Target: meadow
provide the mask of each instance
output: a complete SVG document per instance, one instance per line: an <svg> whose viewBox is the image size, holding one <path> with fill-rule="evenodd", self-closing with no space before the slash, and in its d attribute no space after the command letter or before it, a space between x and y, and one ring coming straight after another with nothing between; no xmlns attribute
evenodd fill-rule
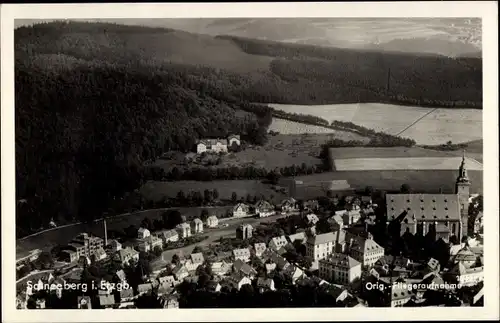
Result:
<svg viewBox="0 0 500 323"><path fill-rule="evenodd" d="M307 105L269 104L271 108L291 113L307 114L323 118L329 121L349 121L355 124L386 133L396 135L416 120L431 112L421 120L400 135L413 139L419 144L426 145L436 145L448 142L459 143L482 139L482 111L475 109L437 109L432 112L432 108L376 103L357 103L353 104Z"/></svg>
<svg viewBox="0 0 500 323"><path fill-rule="evenodd" d="M376 170L456 170L461 162L461 157L450 157L446 158L438 157L429 157L407 158L399 157L401 158L359 158L337 159L333 160L334 166L336 171L353 171ZM466 166L468 170L473 170L482 171L482 165L476 161L466 157Z"/></svg>
<svg viewBox="0 0 500 323"><path fill-rule="evenodd" d="M414 192L429 193L439 193L440 189L445 193L454 193L454 187L458 171L446 170L374 170L376 171L369 170L367 171L353 171L331 172L296 177L297 180L312 181L347 180L354 189L364 190L367 186L371 186L376 189L388 191L399 191L402 184L408 184ZM471 186L470 190L471 194L477 193L480 194L483 192L483 171L469 171L468 174L471 181Z"/></svg>
<svg viewBox="0 0 500 323"><path fill-rule="evenodd" d="M265 184L258 180L223 180L221 181L208 181L206 182L198 181L159 182L155 181L148 182L140 188L140 193L147 199L157 201L161 200L165 197L176 197L177 193L181 190L185 193L192 191L200 191L202 192L206 189L212 190L217 188L219 195L219 199L225 199L230 200L233 192L237 194L238 199L242 197L245 199L248 193L252 196L262 194L267 198L273 197L272 201L277 204L287 197L283 194L275 191L271 189L270 185Z"/></svg>

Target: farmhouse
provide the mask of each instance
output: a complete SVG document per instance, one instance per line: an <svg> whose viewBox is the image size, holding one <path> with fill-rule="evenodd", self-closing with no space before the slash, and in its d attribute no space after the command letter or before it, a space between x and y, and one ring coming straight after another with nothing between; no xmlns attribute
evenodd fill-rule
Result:
<svg viewBox="0 0 500 323"><path fill-rule="evenodd" d="M236 233L237 238L243 240L252 238L253 228L250 224L242 224L237 228Z"/></svg>
<svg viewBox="0 0 500 323"><path fill-rule="evenodd" d="M213 228L217 227L219 223L218 218L214 215L210 216L209 216L206 221L207 227L212 228Z"/></svg>
<svg viewBox="0 0 500 323"><path fill-rule="evenodd" d="M261 200L256 203L255 208L256 214L260 217L266 217L275 214L274 206L270 203L269 202L264 200Z"/></svg>
<svg viewBox="0 0 500 323"><path fill-rule="evenodd" d="M247 216L249 212L249 208L246 204L242 203L237 203L233 208L233 217L245 217Z"/></svg>
<svg viewBox="0 0 500 323"><path fill-rule="evenodd" d="M430 233L435 235L435 239L441 238L447 242L451 236L455 236L460 239L468 234L468 226L469 188L471 184L467 172L465 165L465 155L464 153L455 186L455 194L386 194L386 201L388 218L394 220L394 222L400 224L401 236L406 232L413 234L419 232L425 236Z"/></svg>
<svg viewBox="0 0 500 323"><path fill-rule="evenodd" d="M202 139L197 141L196 146L196 150L198 154L206 152L219 153L228 153L228 147L240 146L241 142L240 141L240 135L231 135L226 139Z"/></svg>

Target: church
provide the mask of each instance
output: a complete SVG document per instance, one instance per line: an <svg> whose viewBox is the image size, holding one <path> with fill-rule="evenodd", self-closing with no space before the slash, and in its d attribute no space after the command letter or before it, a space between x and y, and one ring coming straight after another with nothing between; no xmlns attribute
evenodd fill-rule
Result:
<svg viewBox="0 0 500 323"><path fill-rule="evenodd" d="M400 223L401 233L402 236L406 232L413 234L420 233L425 236L431 231L436 234L436 239L442 238L445 241L449 241L450 237L455 236L459 239L468 234L468 217L469 201L470 181L468 177L465 162L465 151L464 153L455 186L455 194L386 194L387 218L388 221L396 221Z"/></svg>

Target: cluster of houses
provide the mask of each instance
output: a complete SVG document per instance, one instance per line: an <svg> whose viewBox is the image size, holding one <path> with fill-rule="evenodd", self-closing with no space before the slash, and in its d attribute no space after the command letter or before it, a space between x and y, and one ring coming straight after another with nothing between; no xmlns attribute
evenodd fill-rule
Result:
<svg viewBox="0 0 500 323"><path fill-rule="evenodd" d="M230 147L239 147L241 144L240 135L231 135L224 139L219 138L215 139L205 138L207 139L201 139L196 142L196 150L197 154L208 153L227 153Z"/></svg>

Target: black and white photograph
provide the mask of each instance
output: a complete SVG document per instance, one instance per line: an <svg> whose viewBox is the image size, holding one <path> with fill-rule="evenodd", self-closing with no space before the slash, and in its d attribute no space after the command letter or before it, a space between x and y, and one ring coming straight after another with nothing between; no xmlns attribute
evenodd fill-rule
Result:
<svg viewBox="0 0 500 323"><path fill-rule="evenodd" d="M486 5L479 11L457 17L417 17L355 16L280 16L278 9L261 16L203 16L203 10L184 18L158 14L116 17L96 8L94 17L78 16L78 9L66 8L67 17L39 4L45 15L11 17L9 36L2 26L2 146L9 141L12 162L4 164L7 152L2 152L2 196L2 237L9 237L12 257L1 262L13 273L15 257L15 277L2 275L2 282L8 279L12 317L56 310L116 310L120 317L145 310L164 309L168 318L188 309L307 310L350 308L360 313L366 308L409 308L423 312L449 307L446 318L456 310L487 311L498 319L498 232L498 175L498 93L489 92L486 104L486 76L499 68L485 65L485 18L477 14L492 9ZM4 61L6 46L12 51L9 63ZM12 138L3 135L8 121ZM184 4L194 10L203 4Z"/></svg>

